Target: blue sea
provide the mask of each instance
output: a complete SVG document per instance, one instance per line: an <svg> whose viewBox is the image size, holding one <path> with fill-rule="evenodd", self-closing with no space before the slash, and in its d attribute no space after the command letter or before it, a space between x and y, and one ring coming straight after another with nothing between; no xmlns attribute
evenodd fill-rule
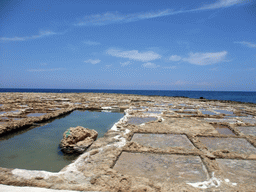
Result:
<svg viewBox="0 0 256 192"><path fill-rule="evenodd" d="M143 95L152 96L160 96L179 97L183 97L194 98L198 99L201 97L211 100L226 100L242 102L251 103L256 103L256 92L252 92L232 91L183 91L169 90L171 91L163 90L119 90L97 89L30 89L4 88L0 88L0 92L24 92L45 93L85 93L89 92L98 93L108 93L129 94Z"/></svg>

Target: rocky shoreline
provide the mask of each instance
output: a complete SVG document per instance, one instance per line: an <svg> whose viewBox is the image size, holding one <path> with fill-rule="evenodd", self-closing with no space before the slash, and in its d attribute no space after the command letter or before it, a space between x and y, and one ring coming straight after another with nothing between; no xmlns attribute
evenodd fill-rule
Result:
<svg viewBox="0 0 256 192"><path fill-rule="evenodd" d="M100 93L0 93L0 136L12 132L27 128L32 125L62 116L76 110L125 111L125 116L110 129L103 137L98 139L82 154L71 164L67 166L57 173L17 169L0 168L0 184L23 186L32 186L49 188L88 191L205 191L254 191L256 184L255 170L256 166L256 104L198 99L171 97L128 95ZM230 171L228 165L232 163L236 165L239 175L235 178L228 174ZM173 168L170 164L175 164L177 157L182 164L177 164L178 167L196 167L190 171ZM218 131L223 127L232 133L224 134ZM168 167L161 172L157 172L164 166ZM149 164L141 164L140 159ZM240 168L248 166L250 170ZM156 174L150 176L149 171ZM134 165L140 166L133 170ZM153 170L151 166L157 166ZM135 156L138 161L134 162ZM218 143L217 147L213 143ZM148 174L143 175L143 171Z"/></svg>

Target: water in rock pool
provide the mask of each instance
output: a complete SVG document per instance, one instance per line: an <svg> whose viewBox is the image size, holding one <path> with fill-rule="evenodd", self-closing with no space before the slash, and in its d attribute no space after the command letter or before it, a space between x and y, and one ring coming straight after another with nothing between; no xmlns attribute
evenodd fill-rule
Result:
<svg viewBox="0 0 256 192"><path fill-rule="evenodd" d="M62 118L55 119L54 121L41 125L40 124L35 128L21 131L17 133L7 135L0 138L0 167L11 168L17 168L33 170L43 170L57 172L77 158L77 155L67 155L62 153L59 147L59 144L63 136L63 133L70 127L82 126L86 128L95 129L98 133L98 138L103 136L119 119L123 117L123 113L109 113L103 112L81 111L75 111L70 114Z"/></svg>

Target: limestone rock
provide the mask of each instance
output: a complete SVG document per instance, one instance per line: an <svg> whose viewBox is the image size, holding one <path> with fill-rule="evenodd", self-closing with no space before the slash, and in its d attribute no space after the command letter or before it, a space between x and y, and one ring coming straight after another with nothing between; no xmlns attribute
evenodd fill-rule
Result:
<svg viewBox="0 0 256 192"><path fill-rule="evenodd" d="M75 127L76 128L72 127L68 129L68 130L64 132L63 137L60 144L61 150L66 153L83 153L96 139L98 135L97 131L86 128L79 126Z"/></svg>

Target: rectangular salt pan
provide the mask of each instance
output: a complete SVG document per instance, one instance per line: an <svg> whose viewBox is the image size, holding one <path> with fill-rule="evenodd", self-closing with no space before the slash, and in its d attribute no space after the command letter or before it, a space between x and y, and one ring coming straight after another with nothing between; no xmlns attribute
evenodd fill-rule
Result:
<svg viewBox="0 0 256 192"><path fill-rule="evenodd" d="M227 151L243 154L256 154L256 148L249 143L246 139L242 138L217 138L211 137L199 137L200 140L205 146L211 150L215 151L216 150L229 150Z"/></svg>
<svg viewBox="0 0 256 192"><path fill-rule="evenodd" d="M135 133L132 139L132 141L136 142L142 145L151 147L165 149L171 147L182 147L186 149L193 149L195 148L193 145L185 135L166 134L145 134Z"/></svg>
<svg viewBox="0 0 256 192"><path fill-rule="evenodd" d="M237 129L241 132L246 135L249 135L256 136L256 127L237 127Z"/></svg>
<svg viewBox="0 0 256 192"><path fill-rule="evenodd" d="M256 124L256 119L251 117L239 117L244 123L255 124Z"/></svg>
<svg viewBox="0 0 256 192"><path fill-rule="evenodd" d="M254 160L243 160L223 159L216 159L216 160L219 165L219 166L223 172L224 176L230 180L230 182L240 184L256 185L256 161Z"/></svg>
<svg viewBox="0 0 256 192"><path fill-rule="evenodd" d="M161 114L163 112L159 111L147 111L143 113L147 114L151 113L156 114Z"/></svg>
<svg viewBox="0 0 256 192"><path fill-rule="evenodd" d="M203 113L201 114L210 115L216 115L216 113L210 111L204 110L200 111Z"/></svg>
<svg viewBox="0 0 256 192"><path fill-rule="evenodd" d="M155 117L131 117L130 119L129 117L127 123L131 124L138 125L148 122L157 120L157 118Z"/></svg>
<svg viewBox="0 0 256 192"><path fill-rule="evenodd" d="M162 154L139 153L135 153L123 152L114 167L114 169L121 173L138 177L144 177L149 178L154 180L172 182L178 183L181 182L198 182L202 181L207 180L208 174L199 156L172 155Z"/></svg>
<svg viewBox="0 0 256 192"><path fill-rule="evenodd" d="M215 129L221 134L226 135L235 135L229 128L221 125L214 125Z"/></svg>
<svg viewBox="0 0 256 192"><path fill-rule="evenodd" d="M227 115L232 115L234 113L232 111L222 110L214 110L217 112Z"/></svg>

